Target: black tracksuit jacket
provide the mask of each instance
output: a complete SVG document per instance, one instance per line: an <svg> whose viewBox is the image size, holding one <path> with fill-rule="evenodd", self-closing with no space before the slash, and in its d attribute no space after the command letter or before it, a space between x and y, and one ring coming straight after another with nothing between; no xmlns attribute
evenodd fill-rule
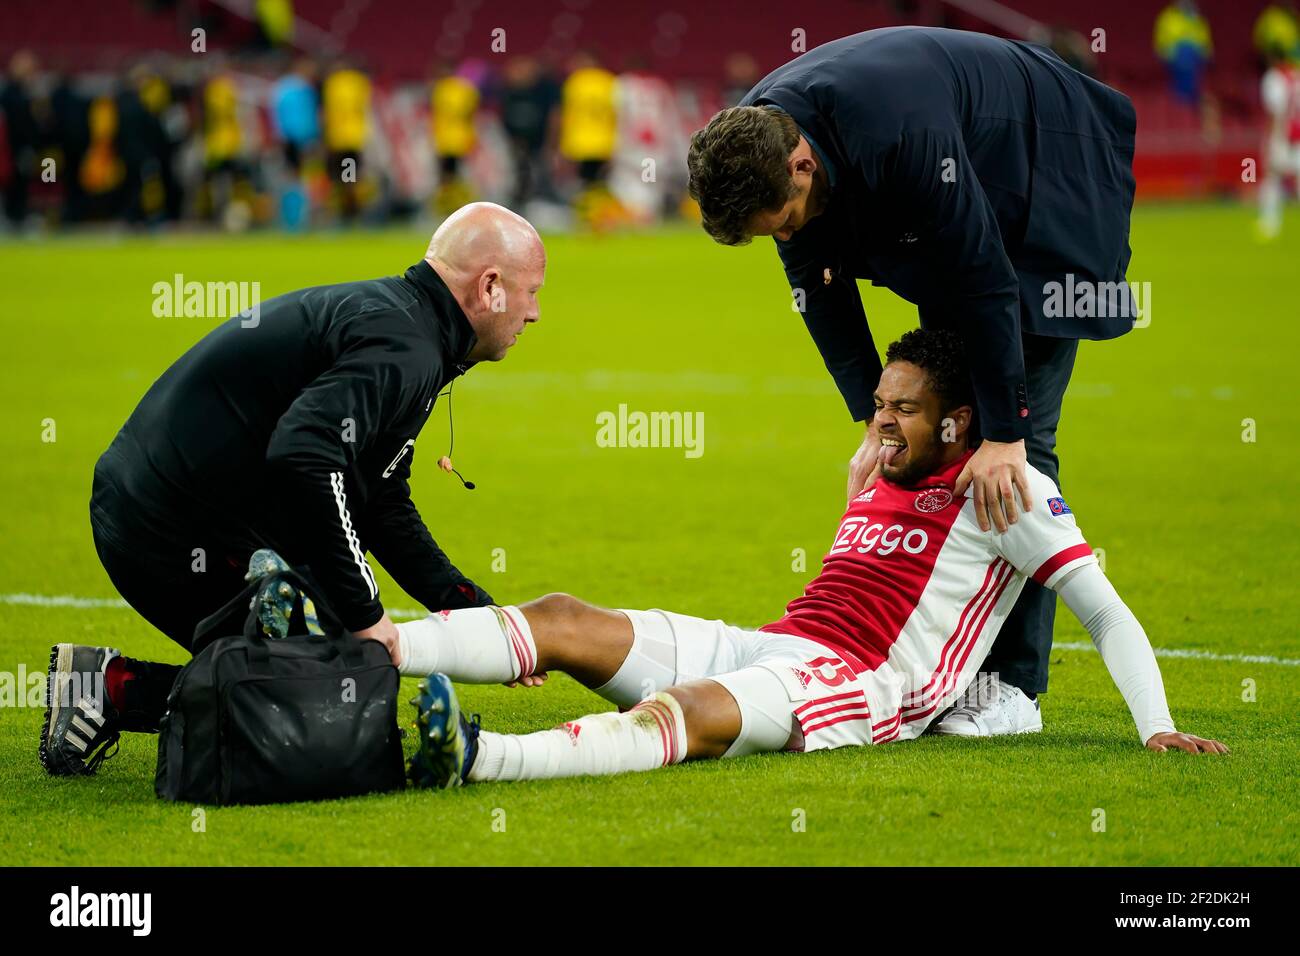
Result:
<svg viewBox="0 0 1300 956"><path fill-rule="evenodd" d="M438 274L423 261L399 276L299 290L261 303L259 315L231 317L192 347L153 384L96 466L96 480L113 488L114 514L91 509L94 519L109 526L116 539L183 556L193 542L212 542L233 565L259 547L275 547L291 564L307 564L342 623L354 632L376 623L384 611L366 553L372 553L412 597L431 610L489 604L492 598L461 574L436 544L410 497L409 480L414 444L441 389L465 372L476 337L467 318Z"/></svg>

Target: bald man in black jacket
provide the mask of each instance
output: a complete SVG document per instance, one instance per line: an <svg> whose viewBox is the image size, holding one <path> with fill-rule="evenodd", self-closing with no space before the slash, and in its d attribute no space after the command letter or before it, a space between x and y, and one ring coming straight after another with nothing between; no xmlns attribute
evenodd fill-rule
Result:
<svg viewBox="0 0 1300 956"><path fill-rule="evenodd" d="M539 319L538 292L544 279L545 255L540 238L524 219L498 205L478 203L463 207L439 227L424 259L398 276L305 289L279 296L220 324L183 355L154 383L95 467L90 511L95 546L109 578L129 605L161 631L190 651L196 625L240 593L252 552L270 547L292 565L306 564L343 627L396 649L397 629L385 611L367 554L373 554L409 594L431 611L488 605L493 598L459 571L439 548L411 499L408 479L416 440L440 392L477 362L502 360L527 325ZM81 687L103 687L104 693L50 707L39 754L49 773L68 774L92 771L120 731L155 731L179 667L122 657L114 648L61 644L53 648L48 687L62 687L76 673Z"/></svg>
<svg viewBox="0 0 1300 956"><path fill-rule="evenodd" d="M769 74L734 108L720 112L693 139L688 158L691 192L700 204L704 227L716 241L732 245L772 235L803 318L854 419L868 421L868 432L850 467L849 497L862 491L879 459L905 456L908 449L870 427L881 366L855 282L866 278L917 305L921 326L959 331L972 372L982 444L958 480L958 495L971 485L980 527L1002 531L1019 516L1016 491L1027 508L1026 459L1059 484L1056 430L1079 339L1110 339L1126 333L1140 317L1124 283L1128 266L1135 114L1126 96L1073 70L1045 47L961 31L904 26L870 31L824 44ZM1050 592L1030 583L985 665L1002 677L987 702L959 709L938 724L941 732L982 735L1039 730L1005 719L1007 695L1019 692L1032 699L1045 690L1055 602ZM1061 289L1092 289L1094 304L1086 309L1059 308Z"/></svg>

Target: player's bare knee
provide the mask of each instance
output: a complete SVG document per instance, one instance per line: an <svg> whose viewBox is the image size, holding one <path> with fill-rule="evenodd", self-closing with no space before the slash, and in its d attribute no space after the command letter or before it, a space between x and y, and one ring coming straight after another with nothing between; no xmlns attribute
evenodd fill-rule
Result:
<svg viewBox="0 0 1300 956"><path fill-rule="evenodd" d="M531 620L535 615L545 618L556 626L571 622L592 606L568 593L552 592L519 606Z"/></svg>
<svg viewBox="0 0 1300 956"><path fill-rule="evenodd" d="M570 661L581 631L580 623L583 616L592 606L568 593L554 592L543 596L520 606L532 629L539 653L539 667L564 669Z"/></svg>
<svg viewBox="0 0 1300 956"><path fill-rule="evenodd" d="M719 759L726 753L740 731L740 711L727 689L712 681L702 680L667 688L666 692L674 698L682 709L687 739L687 759Z"/></svg>

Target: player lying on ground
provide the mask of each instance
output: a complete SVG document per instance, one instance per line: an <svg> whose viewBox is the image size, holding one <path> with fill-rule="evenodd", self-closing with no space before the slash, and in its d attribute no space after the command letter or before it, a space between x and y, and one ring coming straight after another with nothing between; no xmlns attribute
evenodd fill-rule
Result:
<svg viewBox="0 0 1300 956"><path fill-rule="evenodd" d="M664 611L606 610L557 593L520 606L452 610L400 625L390 652L404 674L431 674L416 701L422 742L410 769L417 784L441 787L476 781L530 779L651 769L689 759L870 744L914 738L966 692L1027 578L1054 589L1086 627L1126 702L1148 749L1227 753L1223 744L1176 731L1168 710L1159 670L1143 629L1108 581L1052 482L1032 467L1030 508L1003 533L980 531L970 497L954 500L951 488L972 451L967 447L972 395L959 341L952 333L914 330L890 346L874 403L882 445L881 478L849 503L819 574L778 621L756 631ZM588 715L555 729L524 735L491 734L463 717L451 683L538 682L551 670L562 670L627 712ZM969 735L997 732L973 724L991 719L1041 729L1037 703L1012 686L990 680L1000 698L992 708L968 707ZM1016 506L1007 486L1008 510Z"/></svg>

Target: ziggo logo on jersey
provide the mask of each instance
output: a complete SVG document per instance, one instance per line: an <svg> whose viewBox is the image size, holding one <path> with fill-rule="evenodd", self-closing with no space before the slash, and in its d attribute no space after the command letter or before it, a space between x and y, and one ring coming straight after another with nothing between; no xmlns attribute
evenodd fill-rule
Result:
<svg viewBox="0 0 1300 956"><path fill-rule="evenodd" d="M863 555L875 550L880 556L891 554L901 546L906 553L920 554L928 544L928 535L924 529L913 529L905 531L902 525L894 524L887 527L880 523L871 523L869 518L847 518L841 525L828 556L854 550Z"/></svg>

